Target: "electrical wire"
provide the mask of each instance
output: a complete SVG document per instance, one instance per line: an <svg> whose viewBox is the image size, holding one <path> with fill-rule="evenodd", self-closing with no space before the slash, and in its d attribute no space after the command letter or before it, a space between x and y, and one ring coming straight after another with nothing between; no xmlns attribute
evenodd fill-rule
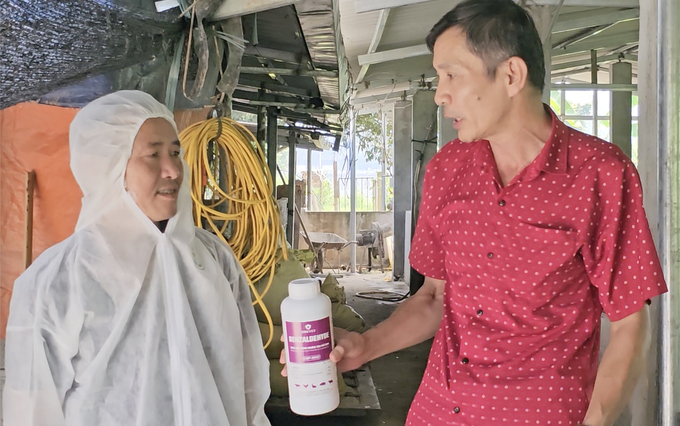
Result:
<svg viewBox="0 0 680 426"><path fill-rule="evenodd" d="M387 302L399 302L405 299L409 296L408 292L404 294L395 291L387 290L379 290L377 291L367 291L357 292L355 295L358 297L366 299L377 300Z"/></svg>
<svg viewBox="0 0 680 426"><path fill-rule="evenodd" d="M273 180L261 148L256 139L248 129L231 119L223 117L209 119L191 126L181 132L180 139L191 174L191 194L194 204L194 217L197 227L206 223L218 237L230 246L246 274L254 301L263 311L269 326L269 334L264 347L268 346L273 338L273 321L262 299L271 287L277 262L282 258L287 259L287 245L281 222L278 206L273 197ZM258 292L254 284L268 275L269 279L263 291ZM230 232L230 237L225 237L225 232ZM276 254L280 246L282 254Z"/></svg>

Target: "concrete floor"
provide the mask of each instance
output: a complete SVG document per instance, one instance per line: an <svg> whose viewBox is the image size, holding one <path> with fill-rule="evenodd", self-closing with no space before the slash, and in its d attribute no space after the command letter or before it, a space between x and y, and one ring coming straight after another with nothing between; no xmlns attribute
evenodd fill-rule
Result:
<svg viewBox="0 0 680 426"><path fill-rule="evenodd" d="M358 426L403 426L412 400L420 383L426 364L431 342L427 341L421 344L372 361L369 365L381 407L379 411L369 412L357 417L327 415L309 418L298 416L290 412L267 412L273 426L343 426L347 425ZM371 273L373 274L349 275L339 279L340 285L344 287L347 295L347 303L364 317L370 327L387 318L396 308L398 304L365 299L356 296L357 291L392 290L402 293L408 292L408 286L403 283L384 281L382 273Z"/></svg>

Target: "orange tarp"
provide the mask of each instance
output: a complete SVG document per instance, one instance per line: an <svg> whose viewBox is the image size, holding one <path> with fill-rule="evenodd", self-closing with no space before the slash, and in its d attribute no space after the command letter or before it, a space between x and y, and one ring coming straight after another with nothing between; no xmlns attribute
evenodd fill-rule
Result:
<svg viewBox="0 0 680 426"><path fill-rule="evenodd" d="M33 259L51 246L63 240L73 233L80 209L81 192L72 175L69 167L68 128L78 109L63 108L30 103L24 103L0 111L0 338L4 338L12 287L15 280L24 270L25 224L25 192L26 172L34 170L36 174L33 231Z"/></svg>

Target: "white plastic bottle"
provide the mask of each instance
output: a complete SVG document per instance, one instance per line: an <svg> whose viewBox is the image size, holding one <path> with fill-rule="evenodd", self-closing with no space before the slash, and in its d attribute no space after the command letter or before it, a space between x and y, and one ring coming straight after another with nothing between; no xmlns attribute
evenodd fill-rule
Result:
<svg viewBox="0 0 680 426"><path fill-rule="evenodd" d="M313 279L297 279L289 283L289 295L281 304L284 339L287 362L289 398L291 410L296 414L309 416L324 414L334 410L339 404L339 396L336 365L329 358L334 343L330 299L320 291L319 281Z"/></svg>

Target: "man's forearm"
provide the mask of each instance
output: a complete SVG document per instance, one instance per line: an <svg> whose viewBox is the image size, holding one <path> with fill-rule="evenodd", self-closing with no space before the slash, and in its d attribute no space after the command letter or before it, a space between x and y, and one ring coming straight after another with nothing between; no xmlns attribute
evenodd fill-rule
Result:
<svg viewBox="0 0 680 426"><path fill-rule="evenodd" d="M390 317L365 333L367 362L389 353L406 348L424 341L434 336L442 319L443 311L443 295L441 291L436 291L434 287L430 288L424 287L414 295L402 303ZM440 288L443 292L443 283Z"/></svg>
<svg viewBox="0 0 680 426"><path fill-rule="evenodd" d="M644 370L648 345L648 317L646 308L612 325L611 339L600 364L590 405L582 424L589 426L612 426L623 409L628 403L638 381Z"/></svg>

